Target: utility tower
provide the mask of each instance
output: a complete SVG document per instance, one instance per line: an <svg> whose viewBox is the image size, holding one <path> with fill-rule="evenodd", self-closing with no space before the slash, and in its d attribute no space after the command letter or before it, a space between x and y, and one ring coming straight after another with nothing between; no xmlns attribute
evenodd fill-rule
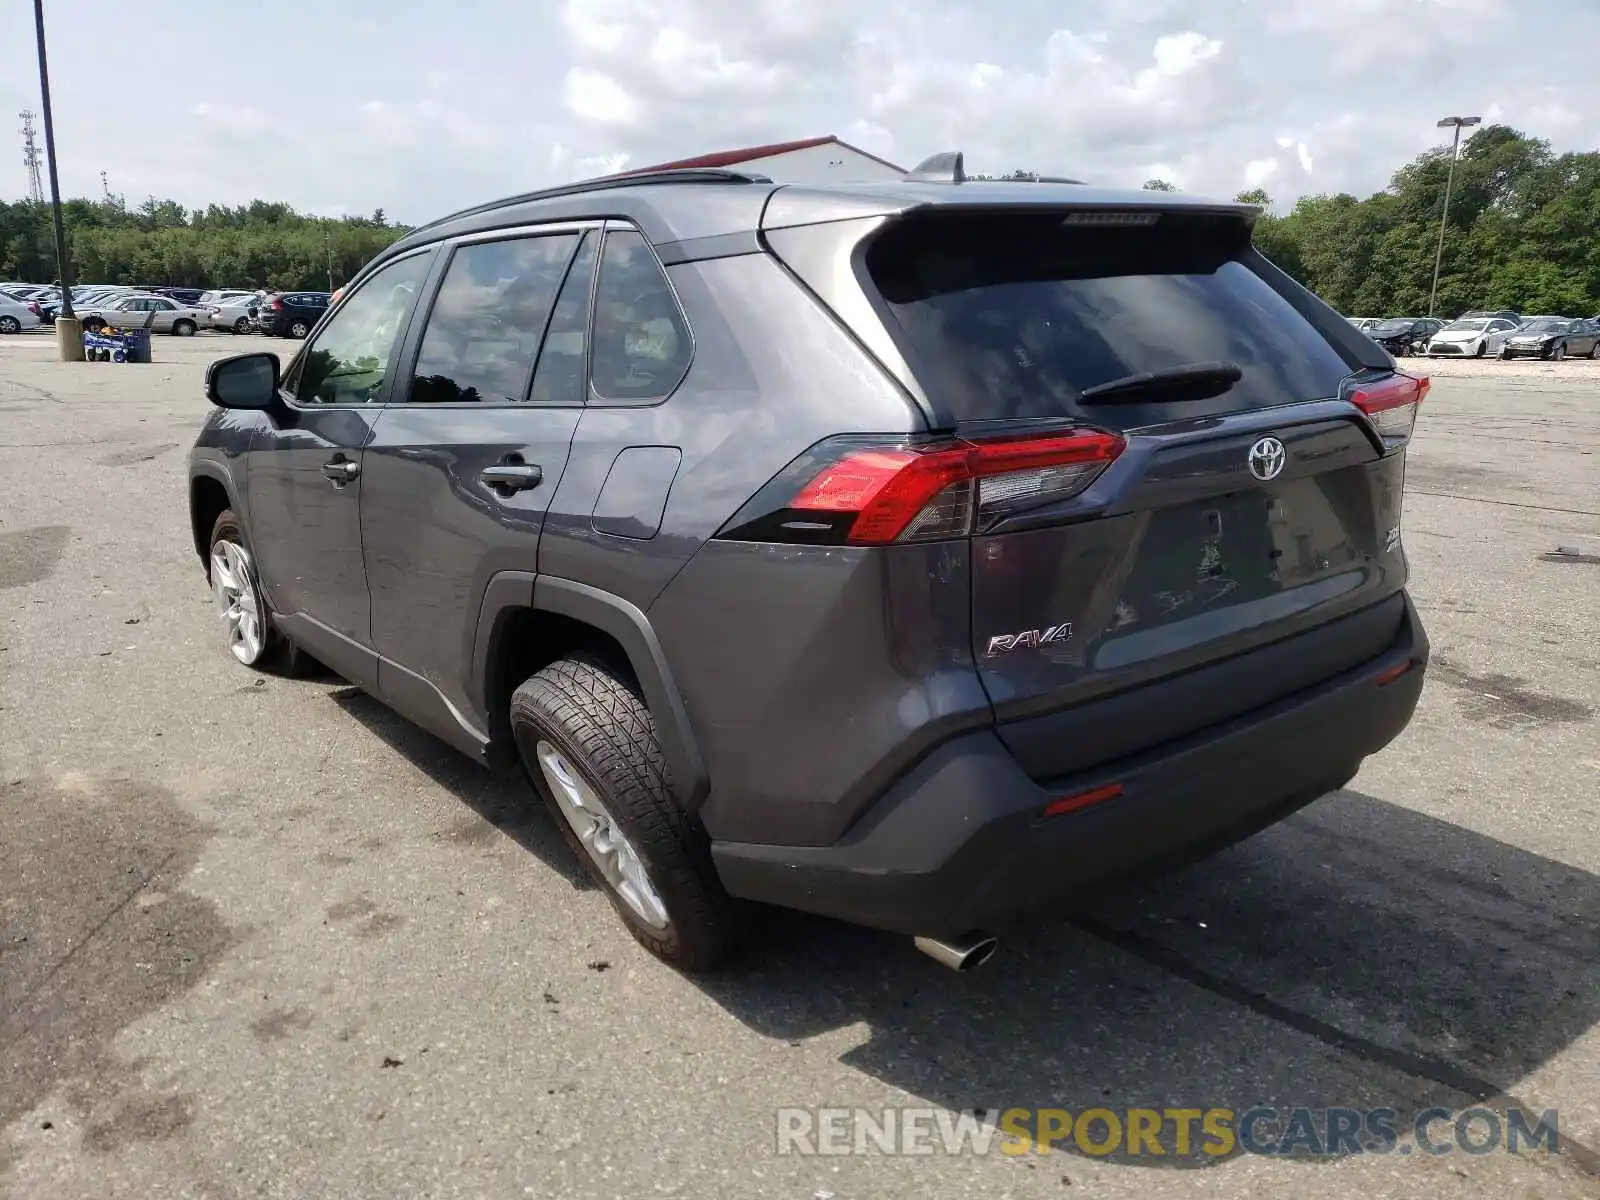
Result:
<svg viewBox="0 0 1600 1200"><path fill-rule="evenodd" d="M112 202L112 195L109 188L108 179L108 174L104 169L99 172L102 184L102 197L103 203L109 206Z"/></svg>
<svg viewBox="0 0 1600 1200"><path fill-rule="evenodd" d="M29 197L34 203L43 204L44 196L41 175L41 165L42 153L37 144L37 131L34 123L36 115L30 110L23 110L20 115L22 121L21 130L23 138L23 159L28 171L29 185Z"/></svg>

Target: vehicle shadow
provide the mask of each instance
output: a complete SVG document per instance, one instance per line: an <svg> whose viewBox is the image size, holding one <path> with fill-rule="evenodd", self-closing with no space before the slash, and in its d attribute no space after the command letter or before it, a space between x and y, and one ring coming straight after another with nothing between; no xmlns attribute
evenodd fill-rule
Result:
<svg viewBox="0 0 1600 1200"><path fill-rule="evenodd" d="M495 771L486 770L441 740L411 723L357 687L346 686L327 693L346 715L353 718L444 789L450 792L492 826L524 848L578 889L587 890L596 886L579 864L520 770L514 767Z"/></svg>
<svg viewBox="0 0 1600 1200"><path fill-rule="evenodd" d="M951 1109L1228 1108L1238 1114L1256 1105L1398 1109L1402 1136L1415 1114L1435 1104L1458 1109L1503 1093L1600 1021L1600 878L1363 793L1344 790L1209 860L1162 878L1108 892L1083 907L1004 931L999 954L977 971L957 975L923 957L904 939L792 914L768 915L755 952L735 970L700 984L722 1007L760 1034L795 1041L863 1024L868 1034L839 1061L926 1103ZM1107 1160L1170 1167L1208 1166L1226 1157L1173 1155L1163 1157L1105 1154ZM851 1096L778 1095L773 1106L855 1105Z"/></svg>
<svg viewBox="0 0 1600 1200"><path fill-rule="evenodd" d="M906 1095L886 1100L882 1089L845 1081L837 1095L774 1091L772 1107L934 1105L951 1110L1189 1108L1395 1108L1402 1138L1413 1115L1435 1105L1457 1110L1503 1095L1600 1021L1600 877L1358 791L1344 789L1212 858L1162 877L1122 885L1072 907L1003 929L995 959L972 973L953 973L916 952L908 939L777 909L756 910L749 953L729 970L692 981L718 1005L758 1035L793 1043L860 1027L866 1033L838 1062ZM577 888L593 887L518 771L489 773L355 688L329 692L341 709ZM1100 1159L1147 1167L1205 1167L1231 1156L1175 1152L1162 1156L1129 1156L1124 1144Z"/></svg>

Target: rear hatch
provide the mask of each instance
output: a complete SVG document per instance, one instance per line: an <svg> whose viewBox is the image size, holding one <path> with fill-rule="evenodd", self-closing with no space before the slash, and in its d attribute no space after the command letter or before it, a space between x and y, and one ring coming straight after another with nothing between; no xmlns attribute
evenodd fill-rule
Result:
<svg viewBox="0 0 1600 1200"><path fill-rule="evenodd" d="M1405 566L1399 540L1404 445L1426 384L1359 361L1312 299L1251 249L1249 215L1224 211L976 210L932 206L887 223L856 261L879 315L928 401L934 425L975 452L971 525L972 655L1006 739L1026 771L1043 780L1223 721L1354 667L1384 651L1399 630Z"/></svg>

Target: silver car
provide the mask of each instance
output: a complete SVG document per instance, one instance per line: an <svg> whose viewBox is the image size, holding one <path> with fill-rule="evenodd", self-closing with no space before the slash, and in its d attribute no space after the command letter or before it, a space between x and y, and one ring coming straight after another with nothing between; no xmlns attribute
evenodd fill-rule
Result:
<svg viewBox="0 0 1600 1200"><path fill-rule="evenodd" d="M214 330L230 330L237 334L249 333L253 320L253 315L259 303L258 297L253 293L240 293L212 302L205 306L209 325Z"/></svg>
<svg viewBox="0 0 1600 1200"><path fill-rule="evenodd" d="M169 333L181 336L191 336L202 326L205 316L199 309L182 305L169 297L133 294L116 298L101 305L90 306L80 313L85 329L94 330L108 325L120 328L149 328L152 332Z"/></svg>

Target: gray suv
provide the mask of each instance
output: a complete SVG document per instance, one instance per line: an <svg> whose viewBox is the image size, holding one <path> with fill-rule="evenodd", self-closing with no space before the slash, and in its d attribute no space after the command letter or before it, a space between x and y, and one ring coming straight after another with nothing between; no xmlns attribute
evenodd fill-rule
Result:
<svg viewBox="0 0 1600 1200"><path fill-rule="evenodd" d="M613 177L489 203L414 230L368 265L289 362L253 353L213 363L206 380L212 411L190 457L192 532L239 662L291 671L314 659L486 765L517 762L638 941L683 969L710 969L733 952L753 900L905 933L947 966L981 963L1006 917L1237 840L1342 785L1409 722L1422 685L1428 645L1408 595L1400 529L1405 449L1427 385L1252 249L1253 208L1163 193L963 179L959 157L943 156L896 183L803 186L732 171L686 170Z"/></svg>

